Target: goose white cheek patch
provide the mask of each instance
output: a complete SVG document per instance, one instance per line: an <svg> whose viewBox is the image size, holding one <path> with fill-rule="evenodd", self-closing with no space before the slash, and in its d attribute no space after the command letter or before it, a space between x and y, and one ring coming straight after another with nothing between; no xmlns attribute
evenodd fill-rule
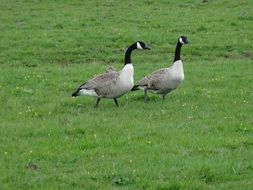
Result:
<svg viewBox="0 0 253 190"><path fill-rule="evenodd" d="M137 48L139 49L143 49L139 42L137 42Z"/></svg>
<svg viewBox="0 0 253 190"><path fill-rule="evenodd" d="M184 44L183 40L180 36L179 41L181 44Z"/></svg>

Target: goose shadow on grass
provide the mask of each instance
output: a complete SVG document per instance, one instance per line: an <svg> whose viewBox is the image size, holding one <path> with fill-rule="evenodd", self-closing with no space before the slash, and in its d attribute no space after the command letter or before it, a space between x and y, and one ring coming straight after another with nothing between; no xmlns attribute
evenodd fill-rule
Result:
<svg viewBox="0 0 253 190"><path fill-rule="evenodd" d="M125 100L124 102L122 98L118 99L119 105L119 107L116 106L113 100L114 99L106 99L106 98L101 100L97 108L96 105L96 98L90 99L82 98L78 98L83 100L75 100L68 102L65 103L66 106L69 106L69 108L75 110L79 109L80 110L85 111L90 110L88 111L100 109L113 108L111 107L119 108L126 105L127 103Z"/></svg>
<svg viewBox="0 0 253 190"><path fill-rule="evenodd" d="M138 94L134 95L132 94L129 98L128 96L128 100L134 101L137 102L142 102L146 103L151 102L162 102L166 101L166 99L163 101L162 97L160 96L155 95L151 94L149 94L147 98L147 102L145 102L144 98L144 94L140 94L136 95ZM169 99L169 96L166 98Z"/></svg>
<svg viewBox="0 0 253 190"><path fill-rule="evenodd" d="M143 93L137 94L131 94L118 98L119 107L116 106L112 99L102 99L98 107L95 107L96 103L96 98L87 98L83 97L77 98L73 98L73 100L67 101L63 103L62 102L62 106L69 108L67 109L84 111L91 110L89 111L100 109L105 109L115 107L115 109L118 108L125 107L130 104L133 103L143 104L150 103L158 103L160 104L168 102L172 97L171 98L169 94L164 101L161 96L150 94L147 99L147 102L145 102Z"/></svg>

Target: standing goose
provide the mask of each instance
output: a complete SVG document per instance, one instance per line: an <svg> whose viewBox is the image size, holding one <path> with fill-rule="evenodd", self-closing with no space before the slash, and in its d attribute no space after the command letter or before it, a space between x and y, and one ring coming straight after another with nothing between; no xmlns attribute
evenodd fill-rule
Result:
<svg viewBox="0 0 253 190"><path fill-rule="evenodd" d="M166 95L171 91L177 88L182 81L184 80L184 76L183 65L180 57L180 53L182 45L185 44L189 43L189 42L186 36L180 36L177 43L175 53L174 62L172 66L167 68L160 69L148 75L142 79L138 82L136 84L133 88L132 91L142 89L140 90L144 90L144 94L145 102L147 99L147 92L155 93L157 94L161 94L164 101Z"/></svg>
<svg viewBox="0 0 253 190"><path fill-rule="evenodd" d="M144 42L138 41L129 46L125 54L125 63L123 69L119 71L112 70L108 71L105 73L97 76L89 80L80 86L72 95L73 96L79 96L84 95L93 96L97 97L96 105L95 106L97 107L101 98L106 98L113 99L116 105L118 106L117 98L118 98L128 92L133 88L134 84L133 75L134 77L134 69L131 60L131 54L133 50L138 49L150 49Z"/></svg>

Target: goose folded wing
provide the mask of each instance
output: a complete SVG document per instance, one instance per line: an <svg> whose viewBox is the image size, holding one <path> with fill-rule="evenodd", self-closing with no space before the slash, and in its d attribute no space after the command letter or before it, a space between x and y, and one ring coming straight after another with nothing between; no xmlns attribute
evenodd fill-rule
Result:
<svg viewBox="0 0 253 190"><path fill-rule="evenodd" d="M165 74L166 74L166 70L165 69L162 69L158 70L148 75L138 82L136 85L141 86L147 86L148 88L152 88L154 90L159 89L159 87Z"/></svg>
<svg viewBox="0 0 253 190"><path fill-rule="evenodd" d="M105 88L107 86L111 86L115 84L119 76L119 73L117 72L111 72L107 73L104 74L100 75L99 75L89 80L83 84L78 88L83 89L88 89L88 90L92 89L97 90L103 88Z"/></svg>

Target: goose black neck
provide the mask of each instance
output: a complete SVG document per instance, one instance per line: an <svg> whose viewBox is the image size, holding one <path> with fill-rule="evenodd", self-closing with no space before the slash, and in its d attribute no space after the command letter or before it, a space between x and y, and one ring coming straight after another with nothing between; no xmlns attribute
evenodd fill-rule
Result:
<svg viewBox="0 0 253 190"><path fill-rule="evenodd" d="M174 62L180 60L181 60L180 56L182 44L179 42L178 41L175 52Z"/></svg>
<svg viewBox="0 0 253 190"><path fill-rule="evenodd" d="M136 45L136 43L135 43L131 45L127 50L125 54L125 66L127 64L131 64L131 54L133 50L137 48Z"/></svg>

